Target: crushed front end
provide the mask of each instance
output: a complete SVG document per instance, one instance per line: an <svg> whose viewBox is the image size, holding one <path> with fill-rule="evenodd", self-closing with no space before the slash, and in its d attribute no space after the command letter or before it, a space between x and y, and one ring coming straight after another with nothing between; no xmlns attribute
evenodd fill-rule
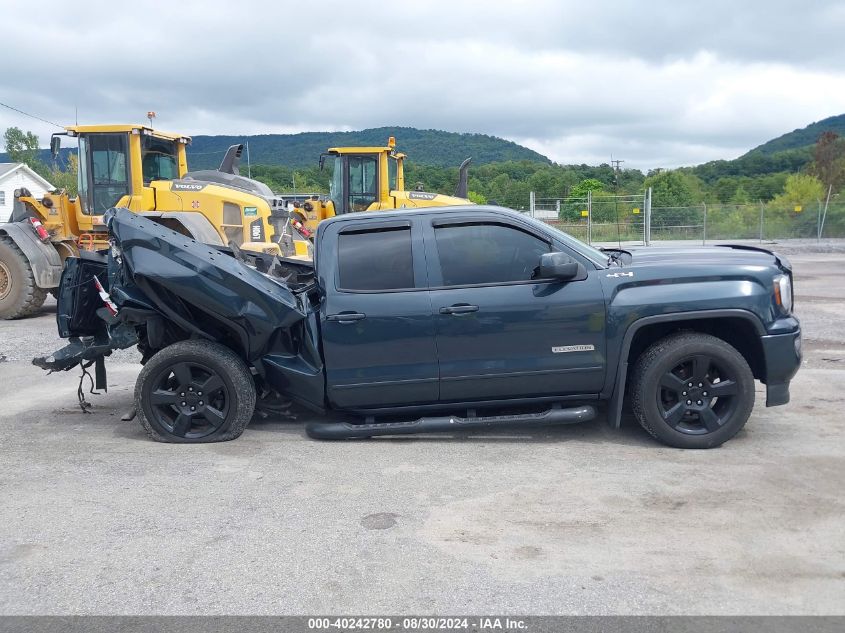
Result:
<svg viewBox="0 0 845 633"><path fill-rule="evenodd" d="M68 260L63 272L58 298L57 322L59 335L69 340L66 346L50 355L33 359L34 364L52 372L96 365L97 387L105 389L105 358L114 350L138 346L144 364L154 353L179 340L204 339L220 343L236 352L255 372L258 381L265 375L268 358L275 373L280 365L293 365L299 381L305 373L307 386L322 401L322 368L312 314L313 267L310 263L236 249L206 245L126 209L112 209L103 217L109 227L110 245L109 253L92 253Z"/></svg>

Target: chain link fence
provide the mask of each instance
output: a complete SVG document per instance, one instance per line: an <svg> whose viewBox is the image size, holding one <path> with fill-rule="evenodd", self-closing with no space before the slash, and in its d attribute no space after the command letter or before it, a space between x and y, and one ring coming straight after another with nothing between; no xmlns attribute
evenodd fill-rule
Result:
<svg viewBox="0 0 845 633"><path fill-rule="evenodd" d="M681 207L652 207L650 190L641 195L614 196L605 194L580 198L557 198L550 196L539 196L531 192L527 213L552 225L586 242L619 242L631 244L646 244L663 241L691 241L700 242L734 240L755 240L845 238L845 200L814 201L804 204L789 204L762 203L741 205L704 203Z"/></svg>
<svg viewBox="0 0 845 633"><path fill-rule="evenodd" d="M587 243L613 241L644 243L646 238L646 211L647 195L594 196L590 193L587 197L572 198L537 197L532 191L528 213L534 217L554 226Z"/></svg>

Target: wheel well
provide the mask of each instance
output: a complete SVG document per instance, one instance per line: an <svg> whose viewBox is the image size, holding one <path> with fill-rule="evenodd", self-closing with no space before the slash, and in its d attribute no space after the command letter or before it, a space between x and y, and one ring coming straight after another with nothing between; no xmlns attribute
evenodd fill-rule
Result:
<svg viewBox="0 0 845 633"><path fill-rule="evenodd" d="M187 237L194 238L189 229L181 222L178 219L170 217L150 217L151 220Z"/></svg>
<svg viewBox="0 0 845 633"><path fill-rule="evenodd" d="M740 317L718 317L716 318L687 320L650 324L642 327L635 334L628 353L628 362L631 366L644 350L657 341L672 333L683 331L691 331L709 334L723 340L737 349L749 365L755 378L765 380L764 370L765 366L762 345L760 338L752 323Z"/></svg>

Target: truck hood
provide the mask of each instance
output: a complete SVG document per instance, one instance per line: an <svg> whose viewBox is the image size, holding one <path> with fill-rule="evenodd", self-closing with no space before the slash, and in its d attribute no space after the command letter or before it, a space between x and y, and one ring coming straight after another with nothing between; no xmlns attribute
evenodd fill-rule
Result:
<svg viewBox="0 0 845 633"><path fill-rule="evenodd" d="M631 256L623 259L624 265L633 267L646 266L707 265L769 266L776 265L786 270L791 270L791 265L787 259L769 250L759 247L744 245L718 245L693 248L653 247L633 248L628 250Z"/></svg>
<svg viewBox="0 0 845 633"><path fill-rule="evenodd" d="M264 273L240 260L248 255L236 249L230 254L189 238L126 209L118 209L105 215L113 245L110 260L110 292L118 308L149 305L164 316L192 334L214 340L233 338L232 344L250 361L270 349L279 332L287 330L307 317L307 307L283 279Z"/></svg>

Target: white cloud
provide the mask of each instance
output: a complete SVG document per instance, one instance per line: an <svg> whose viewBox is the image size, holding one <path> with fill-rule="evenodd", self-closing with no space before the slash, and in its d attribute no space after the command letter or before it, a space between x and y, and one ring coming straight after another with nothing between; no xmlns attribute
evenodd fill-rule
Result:
<svg viewBox="0 0 845 633"><path fill-rule="evenodd" d="M194 135L343 130L392 124L493 134L522 142L560 162L606 162L612 153L633 167L671 166L733 157L770 138L845 110L845 50L839 36L845 26L845 11L839 2L815 2L808 6L780 0L761 2L557 2L344 2L294 3L258 2L163 2L148 0L142 8L99 0L81 4L11 0L4 3L4 69L0 100L60 123L72 123L78 106L80 123L138 121L149 108L158 112L157 126ZM13 124L37 131L45 142L52 128L0 108L0 129Z"/></svg>

